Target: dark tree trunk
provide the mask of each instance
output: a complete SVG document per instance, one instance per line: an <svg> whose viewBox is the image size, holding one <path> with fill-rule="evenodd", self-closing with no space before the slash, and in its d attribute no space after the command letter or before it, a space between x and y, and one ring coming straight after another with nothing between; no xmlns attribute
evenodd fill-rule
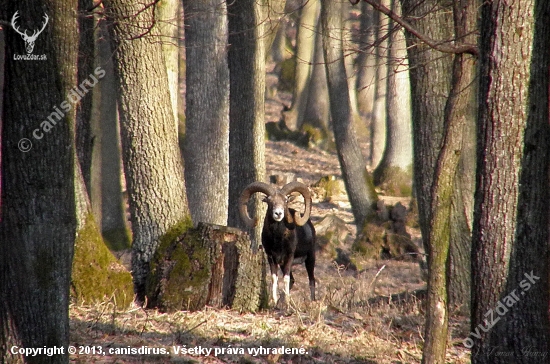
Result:
<svg viewBox="0 0 550 364"><path fill-rule="evenodd" d="M83 86L84 89L88 90L84 97L80 100L80 104L77 109L76 142L77 154L85 185L87 191L91 191L92 177L92 158L94 146L94 138L91 121L92 113L92 89L88 86ZM94 25L95 21L93 15L88 13L88 9L93 7L93 0L78 0L79 28L78 74L78 85L86 85L85 81L89 81L90 75L93 75L94 65Z"/></svg>
<svg viewBox="0 0 550 364"><path fill-rule="evenodd" d="M229 72L227 64L227 5L216 0L204 1L183 1L185 14L186 72L186 133L184 150L186 186L191 214L195 224L202 222L226 225L228 212L229 156Z"/></svg>
<svg viewBox="0 0 550 364"><path fill-rule="evenodd" d="M146 278L149 272L149 263L163 235L171 228L189 218L182 160L178 144L176 125L173 116L165 65L163 61L161 43L150 40L148 30L154 23L154 7L147 8L130 0L110 0L104 2L109 19L114 25L111 32L116 50L114 56L120 118L124 166L126 176L133 234L132 253L132 271L138 304L144 300Z"/></svg>
<svg viewBox="0 0 550 364"><path fill-rule="evenodd" d="M342 18L341 3L328 0L323 0L321 4L321 26L323 37L323 45L325 60L333 127L341 169L357 227L361 227L373 212L373 206L377 199L376 193L372 184L372 180L366 169L365 162L356 138L350 104L345 66L343 58L342 39Z"/></svg>
<svg viewBox="0 0 550 364"><path fill-rule="evenodd" d="M548 208L550 201L548 189L549 145L548 107L550 11L548 2L524 0L511 4L485 3L482 8L480 55L480 105L478 135L478 169L472 247L472 330L479 338L471 334L463 343L472 348L472 363L532 363L534 358L525 352L543 353L545 360L549 349L548 292ZM492 356L495 347L507 356ZM496 322L487 318L491 313L500 319Z"/></svg>
<svg viewBox="0 0 550 364"><path fill-rule="evenodd" d="M89 192L93 211L104 238L110 249L115 250L127 249L130 245L129 227L126 218L125 206L126 202L123 198L121 175L121 148L120 131L117 107L117 96L116 85L112 55L111 38L108 32L107 19L100 19L97 24L96 31L96 65L102 68L106 74L94 89L94 111L93 116L94 146L92 162L92 186Z"/></svg>
<svg viewBox="0 0 550 364"><path fill-rule="evenodd" d="M4 83L4 76L0 77L0 194L2 197L2 137L3 111L4 84ZM0 27L0 74L4 75L5 57L6 51L5 46L5 30ZM2 201L1 197L0 198L0 223L2 219Z"/></svg>
<svg viewBox="0 0 550 364"><path fill-rule="evenodd" d="M236 0L228 9L229 17L229 52L228 56L230 73L230 118L229 151L229 200L228 225L246 229L239 216L238 208L238 198L247 185L255 181L265 181L265 134L264 111L265 77L265 56L264 43L261 36L262 32L263 11L261 1L253 0ZM255 210L251 213L263 216L264 208L259 200L255 198ZM254 229L253 243L259 245L262 223Z"/></svg>
<svg viewBox="0 0 550 364"><path fill-rule="evenodd" d="M69 340L69 290L74 239L76 230L74 177L76 156L74 136L76 112L76 104L71 104L56 116L56 107L60 108L77 81L78 24L76 16L77 1L53 1L3 2L0 8L0 18L9 20L18 10L20 28L40 29L46 13L50 20L35 43L34 55L46 55L47 60L33 61L14 60L14 54L26 55L22 37L12 30L6 32L6 54L4 107L2 120L10 120L2 126L2 219L0 223L0 341L0 362L55 363L68 363L68 353L51 356L24 357L10 354L11 345L22 347L67 347ZM52 127L48 133L44 129L49 122ZM49 115L55 124L48 120Z"/></svg>

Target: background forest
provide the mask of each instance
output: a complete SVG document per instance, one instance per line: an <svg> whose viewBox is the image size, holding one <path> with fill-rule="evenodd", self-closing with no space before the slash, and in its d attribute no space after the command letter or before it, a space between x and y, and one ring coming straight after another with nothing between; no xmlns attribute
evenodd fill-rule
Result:
<svg viewBox="0 0 550 364"><path fill-rule="evenodd" d="M491 1L395 0L142 0L0 0L0 363L134 362L343 363L547 363L549 352L549 138L550 3L544 0ZM286 308L267 304L265 259L260 246L261 223L249 229L238 216L239 195L254 180L282 185L295 180L305 183L313 194L312 220L317 230L317 301L309 301L305 268L295 266L296 285ZM204 282L216 278L216 258L202 243L218 238L236 245L247 283L235 286L230 305L204 296ZM247 349L260 348L304 348L307 353L252 355ZM16 348L78 348L53 355L26 356ZM182 354L181 348L218 348L219 355ZM167 348L165 353L131 354L122 348ZM265 204L257 197L248 206L258 216L265 214Z"/></svg>

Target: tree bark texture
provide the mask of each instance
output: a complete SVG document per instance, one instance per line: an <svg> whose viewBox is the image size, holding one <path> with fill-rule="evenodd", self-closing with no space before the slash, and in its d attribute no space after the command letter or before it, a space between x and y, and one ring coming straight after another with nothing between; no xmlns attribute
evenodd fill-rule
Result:
<svg viewBox="0 0 550 364"><path fill-rule="evenodd" d="M328 89L322 43L323 39L320 29L320 23L318 22L316 27L315 42L315 48L313 70L312 69L309 91L303 123L321 129L326 136L330 135L331 131L329 123L330 117L330 108L328 94Z"/></svg>
<svg viewBox="0 0 550 364"><path fill-rule="evenodd" d="M543 1L524 0L511 3L497 2L484 4L482 10L480 52L480 106L478 132L478 169L472 247L472 332L479 333L479 339L471 336L463 342L472 347L472 363L508 363L513 358L515 363L533 363L533 358L525 355L526 350L548 353L549 333L548 310L548 180L549 152L548 144L549 130L548 120L549 4ZM497 322L487 320L488 313L504 303L506 311ZM488 355L496 345L500 351L509 353L507 357L492 357Z"/></svg>
<svg viewBox="0 0 550 364"><path fill-rule="evenodd" d="M13 344L20 347L66 347L69 342L69 290L74 241L76 229L74 176L76 155L74 135L76 123L76 103L67 102L65 110L59 109L70 91L77 83L78 24L75 15L78 3L74 1L30 1L23 3L3 2L0 8L0 18L11 19L15 12L19 12L18 26L22 29L40 29L46 13L50 20L34 45L34 54L46 56L47 60L14 60L14 55L27 55L22 37L10 28L6 32L5 88L2 120L7 120L2 129L2 206L0 228L0 348L0 361L12 363L68 363L68 353L52 356L23 357L11 354L9 350Z"/></svg>
<svg viewBox="0 0 550 364"><path fill-rule="evenodd" d="M386 109L387 77L388 73L389 25L389 18L380 12L375 12L374 21L377 25L375 33L376 45L376 58L375 91L371 122L370 123L370 138L371 140L369 161L372 168L376 167L380 162L382 158L386 143ZM391 6L391 0L383 0L382 2L387 8Z"/></svg>
<svg viewBox="0 0 550 364"><path fill-rule="evenodd" d="M417 199L421 231L425 241L429 233L429 226L431 199L431 191L436 163L443 138L443 125L445 107L451 85L452 65L452 56L443 54L430 48L408 32L406 32L410 68L413 135L414 171L414 185L416 190L415 194ZM422 33L434 39L450 40L454 38L452 12L447 8L438 7L437 1L402 1L403 16L407 19Z"/></svg>
<svg viewBox="0 0 550 364"><path fill-rule="evenodd" d="M295 70L295 78L293 92L293 99L291 109L284 114L285 125L291 130L298 130L302 125L305 113L309 91L314 54L315 42L316 35L315 30L318 21L320 5L319 0L309 0L305 1L300 11L300 19L299 19L296 39Z"/></svg>
<svg viewBox="0 0 550 364"><path fill-rule="evenodd" d="M158 39L161 42L167 76L174 121L176 122L176 129L178 126L179 119L178 114L178 106L180 97L178 84L179 80L179 33L178 29L180 0L160 0L156 6L157 25Z"/></svg>
<svg viewBox="0 0 550 364"><path fill-rule="evenodd" d="M247 229L240 219L238 208L238 200L242 192L249 183L256 181L266 182L265 167L265 124L264 119L265 69L265 54L264 43L261 37L264 17L262 1L254 0L237 0L228 9L229 17L229 44L228 61L230 73L230 115L229 154L229 200L228 225ZM263 220L261 217L260 222L251 235L252 240L256 247L260 246ZM259 198L255 198L253 209L249 209L250 213L259 216L264 216L265 208Z"/></svg>
<svg viewBox="0 0 550 364"><path fill-rule="evenodd" d="M186 131L184 147L185 173L187 193L192 219L195 224L202 222L226 225L228 213L229 155L229 73L227 57L227 14L226 3L215 0L200 0L183 1L185 14L186 72Z"/></svg>
<svg viewBox="0 0 550 364"><path fill-rule="evenodd" d="M449 287L447 287L450 276L448 261L452 238L453 206L461 151L463 150L463 135L465 127L469 121L468 110L470 106L469 93L464 91L473 80L473 68L474 60L471 55L457 54L454 61L451 88L445 109L445 117L444 138L434 173L434 180L431 194L432 198L431 203L430 230L427 243L428 247L428 266L429 270L424 350L423 355L423 363L439 363L445 361L448 331L449 303ZM465 24L460 24L455 14L455 24L457 29L465 30ZM468 247L467 242L463 242L455 248ZM453 263L459 268L460 264L454 259ZM457 255L463 259L469 262L467 258ZM461 249L456 253L464 253ZM459 274L464 272L458 269ZM457 6L454 11L459 11ZM464 33L459 30L457 33Z"/></svg>
<svg viewBox="0 0 550 364"><path fill-rule="evenodd" d="M403 30L390 21L389 45L387 67L388 67L386 91L386 142L381 161L373 173L374 183L394 195L410 195L412 188L412 133L410 84L406 42ZM397 14L401 15L401 6L398 0L392 0L392 10Z"/></svg>
<svg viewBox="0 0 550 364"><path fill-rule="evenodd" d="M475 183L476 149L476 124L475 120L477 109L477 58L469 54L463 53L454 56L452 73L451 88L445 108L445 122L448 126L453 123L460 123L461 142L460 156L455 173L453 195L451 199L449 249L447 283L448 304L450 313L458 312L466 315L470 309L471 269L471 234L473 222L473 204ZM477 29L478 9L476 5L466 1L455 1L453 5L454 26L456 37L466 43L475 44L478 40L478 35L473 30Z"/></svg>
<svg viewBox="0 0 550 364"><path fill-rule="evenodd" d="M452 197L450 223L450 237L448 288L449 304L453 310L458 309L468 313L470 284L470 267L469 258L470 254L475 164L475 114L477 106L475 77L476 69L474 60L466 57L458 67L462 68L457 79L457 69L452 70L453 64L452 58L430 48L406 31L410 66L413 126L414 182L415 193L418 204L420 224L425 251L429 251L430 217L432 213L432 199L437 197L432 195L437 161L443 141L443 131L449 117L453 116L467 119L462 130L462 148L454 183L455 187ZM403 14L419 31L432 39L449 41L456 37L472 43L476 43L476 7L457 2L456 16L460 16L462 20L452 18L454 11L436 2L403 2ZM463 86L451 86L452 81L460 80ZM451 87L455 87L454 96L451 95Z"/></svg>
<svg viewBox="0 0 550 364"><path fill-rule="evenodd" d="M361 2L360 34L359 47L360 50L356 60L357 69L356 88L357 92L358 110L362 116L369 120L372 118L375 86L376 58L374 45L375 39L375 28L379 25L375 23L375 10L365 2ZM378 14L376 19L379 19Z"/></svg>
<svg viewBox="0 0 550 364"><path fill-rule="evenodd" d="M169 228L188 218L189 214L185 189L182 159L178 145L176 125L173 116L165 66L163 62L161 44L149 38L154 16L152 9L128 0L104 1L108 15L113 23L112 35L116 51L114 55L121 128L124 166L127 183L133 235L132 252L132 269L136 294L138 303L144 299L145 281L149 271L149 262L158 246L159 240Z"/></svg>
<svg viewBox="0 0 550 364"><path fill-rule="evenodd" d="M325 60L331 112L338 156L348 196L350 200L356 224L360 227L373 212L373 204L377 201L377 196L373 186L371 177L366 170L365 161L358 144L355 133L353 119L351 113L346 72L343 58L342 41L342 20L341 3L325 0L321 4L321 26L323 37L323 45Z"/></svg>

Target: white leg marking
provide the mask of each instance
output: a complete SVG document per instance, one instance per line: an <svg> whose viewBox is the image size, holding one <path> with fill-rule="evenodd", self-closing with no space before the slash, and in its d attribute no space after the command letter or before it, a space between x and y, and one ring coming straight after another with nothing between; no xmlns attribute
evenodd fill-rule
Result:
<svg viewBox="0 0 550 364"><path fill-rule="evenodd" d="M278 299L277 284L278 286L278 278L276 274L272 274L272 296L275 303L277 303Z"/></svg>
<svg viewBox="0 0 550 364"><path fill-rule="evenodd" d="M288 297L290 294L290 277L289 275L285 275L284 278L284 285L285 283L284 289L285 295Z"/></svg>

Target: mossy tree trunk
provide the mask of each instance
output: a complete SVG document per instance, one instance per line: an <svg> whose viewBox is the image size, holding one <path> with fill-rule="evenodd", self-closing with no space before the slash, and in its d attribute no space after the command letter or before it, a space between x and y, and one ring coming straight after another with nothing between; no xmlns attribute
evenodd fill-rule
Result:
<svg viewBox="0 0 550 364"><path fill-rule="evenodd" d="M153 39L148 31L154 26L154 7L147 7L129 0L110 0L103 2L108 16L113 25L111 34L115 47L114 57L122 140L124 167L126 177L133 235L132 250L132 271L137 302L142 303L145 298L145 284L149 269L149 263L159 243L161 237L173 226L184 220L189 219L189 214L185 189L183 165L177 138L176 123L173 119L172 108L165 65L163 61L161 44Z"/></svg>
<svg viewBox="0 0 550 364"><path fill-rule="evenodd" d="M323 37L323 43L332 119L338 155L344 181L357 226L362 226L370 215L374 213L373 207L377 197L371 178L366 169L365 162L356 137L353 118L351 112L346 73L343 57L342 38L342 18L341 3L328 0L323 0L321 4L321 26Z"/></svg>
<svg viewBox="0 0 550 364"><path fill-rule="evenodd" d="M183 2L185 15L186 81L186 133L184 147L184 157L186 165L185 174L189 206L194 224L202 222L226 225L228 212L229 156L229 73L227 55L227 14L226 3L215 0L192 0Z"/></svg>
<svg viewBox="0 0 550 364"><path fill-rule="evenodd" d="M432 192L430 228L427 244L429 248L427 252L429 269L425 335L425 339L423 355L423 363L440 363L445 361L445 357L447 345L449 308L447 283L449 274L447 260L449 256L451 234L452 208L456 176L460 160L460 153L463 147L463 132L465 125L468 121L467 117L469 104L468 93L462 92L472 81L472 70L473 60L471 55L459 54L454 57L452 87L446 106L444 139L442 148L437 161Z"/></svg>
<svg viewBox="0 0 550 364"><path fill-rule="evenodd" d="M66 363L69 359L68 354L33 358L14 355L9 350L13 345L21 347L66 347L69 343L69 291L76 226L74 177L76 155L74 134L76 126L76 105L72 104L70 110L52 118L56 123L48 133L43 130L48 116L67 99L68 92L77 84L78 25L76 16L78 1L34 1L1 3L0 18L9 20L17 10L21 19L26 19L33 28L38 29L44 21L44 15L48 14L49 22L35 44L34 54L45 54L47 59L39 61L14 60L14 54L27 54L20 35L10 29L6 34L5 88L2 119L11 121L2 125L2 163L2 206L0 226L0 348L0 362L18 363L29 362L52 363ZM42 138L33 137L33 132Z"/></svg>
<svg viewBox="0 0 550 364"><path fill-rule="evenodd" d="M550 197L548 187L549 147L548 100L550 33L550 4L545 1L524 0L508 4L497 2L483 4L481 12L480 47L480 106L478 132L478 166L472 246L472 302L471 325L473 331L479 334L479 338L470 337L463 342L472 348L472 363L531 363L534 359L526 352L546 355L537 362L547 361L550 327L548 319L549 288L548 283L548 233ZM488 320L487 314L503 302L507 311L497 322ZM509 356L503 357L491 355L496 347Z"/></svg>
<svg viewBox="0 0 550 364"><path fill-rule="evenodd" d="M199 223L198 227L173 236L169 234L164 238L152 262L152 273L148 281L148 293L150 307L156 307L164 311L189 310L200 310L207 305L218 308L229 308L243 312L254 312L264 306L267 300L264 267L264 251L252 249L249 235L241 230L223 226Z"/></svg>

